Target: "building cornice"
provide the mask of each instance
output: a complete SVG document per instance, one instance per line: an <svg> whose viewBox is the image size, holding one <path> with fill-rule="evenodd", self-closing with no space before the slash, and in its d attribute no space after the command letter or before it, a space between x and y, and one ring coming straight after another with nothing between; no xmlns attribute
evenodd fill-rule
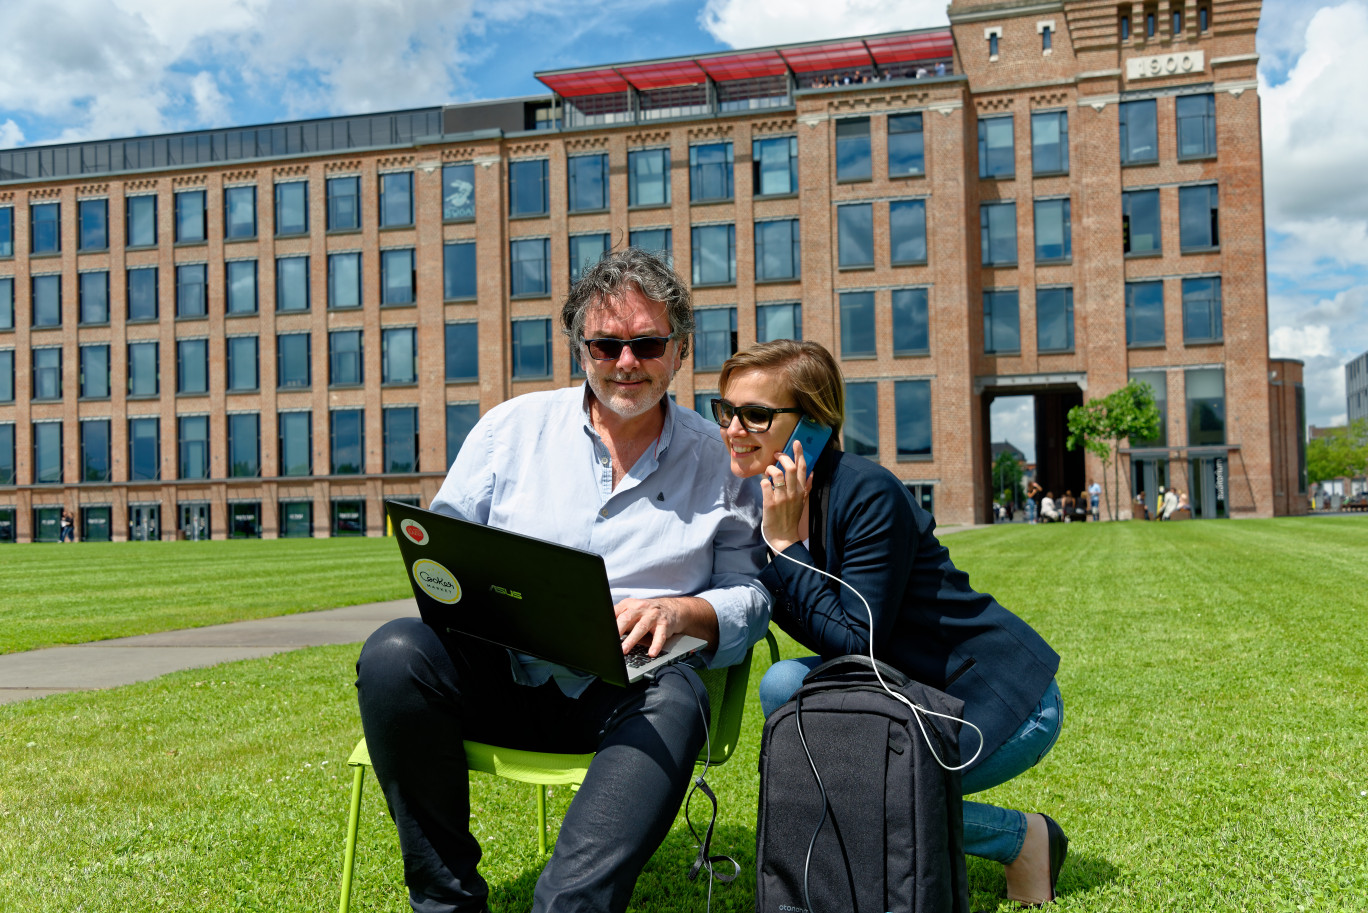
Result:
<svg viewBox="0 0 1368 913"><path fill-rule="evenodd" d="M988 7L962 13L955 13L952 6L948 14L951 25L978 22L1009 17L1035 15L1053 12L1064 12L1065 6L1061 0L1046 0L1046 2L1027 3L1013 2L1001 3Z"/></svg>

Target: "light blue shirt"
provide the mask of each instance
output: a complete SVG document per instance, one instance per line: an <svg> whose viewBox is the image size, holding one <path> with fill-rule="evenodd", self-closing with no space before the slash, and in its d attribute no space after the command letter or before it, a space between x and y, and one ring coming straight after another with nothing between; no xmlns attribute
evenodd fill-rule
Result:
<svg viewBox="0 0 1368 913"><path fill-rule="evenodd" d="M596 553L604 558L613 599L694 596L707 600L718 616L719 646L706 660L713 668L737 663L768 628L770 593L754 579L766 562L759 531L762 499L756 479L739 480L730 472L728 455L716 425L670 401L661 434L613 490L611 456L588 417L588 385L515 397L489 411L471 431L430 508L435 511ZM540 685L553 676L564 693L578 697L593 677L527 655L515 656L514 677L523 684Z"/></svg>

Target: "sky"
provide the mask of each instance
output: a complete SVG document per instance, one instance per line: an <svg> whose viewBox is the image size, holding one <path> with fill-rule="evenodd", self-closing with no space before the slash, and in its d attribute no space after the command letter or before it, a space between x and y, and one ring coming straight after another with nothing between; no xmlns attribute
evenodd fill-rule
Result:
<svg viewBox="0 0 1368 913"><path fill-rule="evenodd" d="M0 0L0 20L21 40L0 44L0 148L259 123L546 93L534 71L946 25L944 0L308 0ZM1322 427L1346 421L1343 364L1368 348L1368 103L1353 103L1368 85L1368 0L1265 0L1258 38L1265 177L1270 355L1304 360L1308 422ZM1029 400L1000 400L993 412L993 439L1010 440L1034 456Z"/></svg>

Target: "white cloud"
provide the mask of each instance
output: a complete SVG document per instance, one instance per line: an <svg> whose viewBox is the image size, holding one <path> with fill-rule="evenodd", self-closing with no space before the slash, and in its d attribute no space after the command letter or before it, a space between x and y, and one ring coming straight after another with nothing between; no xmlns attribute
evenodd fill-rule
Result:
<svg viewBox="0 0 1368 913"><path fill-rule="evenodd" d="M202 70L194 76L190 83L190 90L194 102L197 120L204 124L223 124L228 122L229 116L230 100L220 89L214 74Z"/></svg>
<svg viewBox="0 0 1368 913"><path fill-rule="evenodd" d="M995 399L990 408L991 439L993 443L1009 442L1023 452L1027 462L1035 462L1034 397L1020 396Z"/></svg>
<svg viewBox="0 0 1368 913"><path fill-rule="evenodd" d="M698 20L704 29L718 40L732 47L753 47L948 25L945 0L708 0Z"/></svg>
<svg viewBox="0 0 1368 913"><path fill-rule="evenodd" d="M24 141L24 132L12 119L6 119L0 126L0 149L10 148L21 145Z"/></svg>
<svg viewBox="0 0 1368 913"><path fill-rule="evenodd" d="M1329 326L1318 325L1296 327L1284 326L1276 328L1270 335L1270 357L1275 358L1284 358L1305 359L1326 356L1333 357L1335 353L1331 340L1331 330Z"/></svg>

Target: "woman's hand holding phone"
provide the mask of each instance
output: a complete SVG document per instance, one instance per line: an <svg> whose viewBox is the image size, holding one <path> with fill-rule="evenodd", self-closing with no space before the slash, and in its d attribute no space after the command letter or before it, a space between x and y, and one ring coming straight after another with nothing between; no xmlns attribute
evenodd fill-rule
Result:
<svg viewBox="0 0 1368 913"><path fill-rule="evenodd" d="M775 452L776 464L766 468L762 481L763 505L762 531L771 548L777 553L805 538L806 498L811 486L811 481L801 441L793 441L794 458L782 452Z"/></svg>

